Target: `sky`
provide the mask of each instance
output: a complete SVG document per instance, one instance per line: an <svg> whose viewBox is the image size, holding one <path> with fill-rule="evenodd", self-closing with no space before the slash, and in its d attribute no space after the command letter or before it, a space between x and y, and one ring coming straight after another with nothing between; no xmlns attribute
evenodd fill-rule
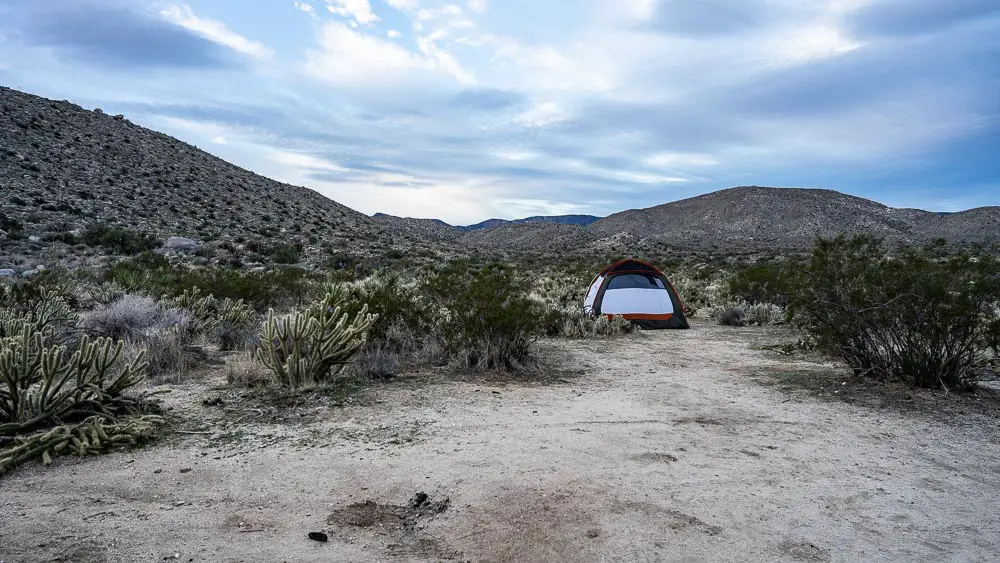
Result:
<svg viewBox="0 0 1000 563"><path fill-rule="evenodd" d="M362 212L438 218L462 225L489 218L578 213L599 215L655 205L738 185L829 188L902 207L949 211L1000 203L1000 1L991 0L188 0L0 0L0 85L125 115L133 122L167 133L256 173L312 189Z"/></svg>

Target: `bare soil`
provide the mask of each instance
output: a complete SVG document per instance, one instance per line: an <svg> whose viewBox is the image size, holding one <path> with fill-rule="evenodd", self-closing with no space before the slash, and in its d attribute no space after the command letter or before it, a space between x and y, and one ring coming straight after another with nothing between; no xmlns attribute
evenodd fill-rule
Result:
<svg viewBox="0 0 1000 563"><path fill-rule="evenodd" d="M149 449L82 460L58 459L52 468L29 466L0 482L0 561L208 561L212 562L313 561L993 561L1000 559L1000 434L993 409L937 407L933 416L871 400L832 401L842 370L820 359L782 357L759 348L786 337L782 332L697 325L691 331L652 332L616 341L547 343L547 353L572 375L542 384L496 380L441 381L416 378L377 386L356 397L285 398L275 412L224 389L220 378L174 386L164 400L183 423L182 432ZM819 377L822 386L798 384Z"/></svg>

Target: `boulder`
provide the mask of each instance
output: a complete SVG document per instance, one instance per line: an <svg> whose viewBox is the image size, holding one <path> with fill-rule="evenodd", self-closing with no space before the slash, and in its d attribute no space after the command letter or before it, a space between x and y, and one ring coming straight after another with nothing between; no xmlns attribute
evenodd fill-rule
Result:
<svg viewBox="0 0 1000 563"><path fill-rule="evenodd" d="M190 251L196 250L198 246L194 240L187 238L174 236L176 237L169 237L166 242L166 247L173 250Z"/></svg>
<svg viewBox="0 0 1000 563"><path fill-rule="evenodd" d="M12 269L0 269L0 278L8 278L16 276L16 271Z"/></svg>

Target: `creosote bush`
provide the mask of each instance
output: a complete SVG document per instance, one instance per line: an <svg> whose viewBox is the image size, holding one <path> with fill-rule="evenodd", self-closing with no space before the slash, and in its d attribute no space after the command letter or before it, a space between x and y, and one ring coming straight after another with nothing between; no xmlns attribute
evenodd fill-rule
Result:
<svg viewBox="0 0 1000 563"><path fill-rule="evenodd" d="M529 297L527 288L531 286L510 267L496 264L474 269L463 263L453 263L426 281L425 289L439 307L437 325L448 353L464 367L494 370L517 370L531 363L533 345L542 328L543 314L542 307Z"/></svg>
<svg viewBox="0 0 1000 563"><path fill-rule="evenodd" d="M983 353L989 348L997 330L995 307L1000 300L1000 263L992 256L942 255L939 248L920 249L906 248L890 258L878 240L867 237L839 238L818 241L805 272L805 278L792 302L795 319L821 347L842 357L857 375L902 380L919 387L967 388L974 384Z"/></svg>

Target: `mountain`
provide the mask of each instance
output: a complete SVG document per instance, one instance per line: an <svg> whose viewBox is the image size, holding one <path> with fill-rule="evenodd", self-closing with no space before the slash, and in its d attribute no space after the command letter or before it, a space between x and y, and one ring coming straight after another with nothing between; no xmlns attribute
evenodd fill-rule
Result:
<svg viewBox="0 0 1000 563"><path fill-rule="evenodd" d="M406 218L376 212L372 217L374 221L399 236L416 236L428 240L443 242L448 241L454 241L460 237L462 233L457 228L437 219L428 219Z"/></svg>
<svg viewBox="0 0 1000 563"><path fill-rule="evenodd" d="M679 246L762 247L795 248L810 246L817 236L832 237L838 234L867 233L893 241L920 242L942 237L952 242L981 243L1000 242L1000 207L987 207L956 213L941 213L889 207L880 203L830 190L747 186L727 189L650 208L619 212L594 223L586 229L595 238L626 234L637 238Z"/></svg>
<svg viewBox="0 0 1000 563"><path fill-rule="evenodd" d="M494 250L521 251L553 251L560 252L569 247L577 247L587 244L590 240L589 233L579 227L543 221L534 221L523 223L508 222L496 227L468 231L459 240L464 246Z"/></svg>
<svg viewBox="0 0 1000 563"><path fill-rule="evenodd" d="M473 231L492 228L510 224L520 224L542 222L565 225L586 226L598 221L599 217L588 215L562 215L560 216L534 216L516 220L490 219L473 225L456 227L462 231Z"/></svg>
<svg viewBox="0 0 1000 563"><path fill-rule="evenodd" d="M228 242L228 247L259 241L298 242L308 246L355 252L380 245L394 237L381 224L308 188L284 184L249 172L171 137L136 125L121 116L110 116L98 109L90 111L65 101L53 101L0 86L0 222L17 227L23 241L70 240L71 234L96 225L115 226L160 237L182 236L213 247ZM20 251L30 253L33 247L25 246ZM4 251L14 244L6 242Z"/></svg>
<svg viewBox="0 0 1000 563"><path fill-rule="evenodd" d="M510 221L496 219L461 228L433 219L409 219L380 214L370 218L306 188L284 184L244 170L178 140L105 113L0 87L0 269L58 261L71 264L103 259L102 251L78 235L89 229L115 227L156 237L161 242L174 235L193 239L199 244L198 258L204 262L255 264L288 259L288 245L302 246L301 257L293 252L291 259L316 264L391 251L407 256L459 255L474 250L592 254L609 250L617 253L665 246L695 250L710 248L744 250L809 248L817 236L868 233L898 242L922 242L941 237L955 243L1000 243L1000 207L985 207L954 213L892 208L874 201L829 190L742 186L652 207L620 212L601 219L586 215L540 216Z"/></svg>

